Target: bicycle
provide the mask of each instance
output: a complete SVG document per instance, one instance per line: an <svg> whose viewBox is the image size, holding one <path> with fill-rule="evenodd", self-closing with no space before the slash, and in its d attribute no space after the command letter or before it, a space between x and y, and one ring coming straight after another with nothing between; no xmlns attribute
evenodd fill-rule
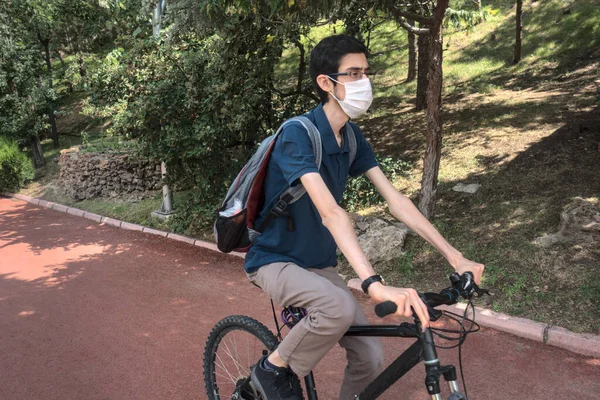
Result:
<svg viewBox="0 0 600 400"><path fill-rule="evenodd" d="M433 400L442 400L440 381L441 375L448 383L450 394L448 400L468 400L465 381L462 375L462 360L461 347L468 334L479 330L479 325L474 322L474 310L472 319L466 317L473 295L481 296L490 292L475 285L472 273L468 272L462 275L454 274L450 275L451 286L438 293L419 293L428 308L431 320L436 322L443 314L461 323L460 331L448 329L430 328L423 330L417 316L413 313L414 325L406 322L395 325L373 325L351 326L345 335L350 336L367 336L413 338L418 339L368 385L355 399L360 400L372 400L378 397L421 361L424 361L426 374L425 382L427 391ZM273 303L271 301L277 332L277 337L264 325L251 317L239 315L229 316L218 322L212 330L207 340L204 355L204 376L207 393L209 400L221 400L221 390L224 398L235 400L258 400L263 399L254 389L250 381L250 374L255 363L263 356L275 350L281 337L282 327L280 328ZM464 394L458 390L456 368L452 365L441 365L437 355L433 334L448 340L458 340L458 344L447 348L459 347L459 361ZM284 326L292 327L307 314L304 309L292 307L284 307L281 313ZM449 305L456 304L461 296L469 302L460 321L452 316L462 316L435 309L441 305ZM318 400L312 371L305 379L306 396L308 400ZM396 304L392 302L376 304L375 311L380 318L396 312ZM246 346L238 348L236 335L240 333L246 334ZM460 334L460 337L448 337L448 333ZM471 322L469 328L465 329L464 321ZM246 353L245 361L240 360L242 352ZM219 349L224 351L223 358L218 354ZM252 353L250 340L253 339ZM232 367L231 372L227 367Z"/></svg>

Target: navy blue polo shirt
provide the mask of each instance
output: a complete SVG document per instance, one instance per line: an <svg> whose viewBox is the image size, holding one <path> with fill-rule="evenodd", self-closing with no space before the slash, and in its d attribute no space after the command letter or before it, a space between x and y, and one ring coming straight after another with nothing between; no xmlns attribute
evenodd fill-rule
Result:
<svg viewBox="0 0 600 400"><path fill-rule="evenodd" d="M349 166L349 148L346 129L343 129L343 146L339 147L322 105L304 115L314 123L321 135L323 151L321 169L317 168L310 138L300 123L291 123L286 126L277 141L270 158L265 179L265 205L254 225L259 226L286 188L300 182L299 178L307 173L318 172L339 205L349 176L358 176L378 165L371 147L356 124L351 124L355 134L357 143L357 153L353 163ZM279 217L273 219L246 255L245 262L245 272L253 272L262 266L276 262L292 262L304 268L325 268L337 265L336 244L331 234L323 224L317 209L307 193L301 198L286 209L294 220L295 229L289 232L287 216Z"/></svg>

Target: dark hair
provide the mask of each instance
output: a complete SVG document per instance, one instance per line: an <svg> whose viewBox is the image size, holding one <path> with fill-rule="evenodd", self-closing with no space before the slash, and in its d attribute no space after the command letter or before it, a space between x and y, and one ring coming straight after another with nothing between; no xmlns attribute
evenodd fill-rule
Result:
<svg viewBox="0 0 600 400"><path fill-rule="evenodd" d="M326 75L338 72L340 61L345 55L361 53L367 55L367 49L363 43L353 37L344 35L334 35L321 40L311 52L309 68L309 73L314 86L320 99L324 105L329 99L328 93L320 88L316 80L319 75L324 74Z"/></svg>

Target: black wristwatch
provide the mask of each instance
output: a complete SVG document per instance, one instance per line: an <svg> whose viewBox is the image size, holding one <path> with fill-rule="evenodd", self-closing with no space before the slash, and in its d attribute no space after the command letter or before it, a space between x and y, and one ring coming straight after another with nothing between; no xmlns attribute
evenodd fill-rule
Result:
<svg viewBox="0 0 600 400"><path fill-rule="evenodd" d="M376 275L371 276L366 279L362 282L361 287L365 294L368 294L368 289L371 284L375 282L379 282L385 285L385 281L381 275L376 274Z"/></svg>

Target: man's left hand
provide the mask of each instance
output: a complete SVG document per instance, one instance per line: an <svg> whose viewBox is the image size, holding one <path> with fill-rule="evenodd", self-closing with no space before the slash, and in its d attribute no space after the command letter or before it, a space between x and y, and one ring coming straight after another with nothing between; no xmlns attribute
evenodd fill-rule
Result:
<svg viewBox="0 0 600 400"><path fill-rule="evenodd" d="M453 265L457 273L462 274L469 271L473 273L475 283L479 286L481 279L485 266L482 264L471 261L465 258L460 258L456 263L456 265Z"/></svg>

